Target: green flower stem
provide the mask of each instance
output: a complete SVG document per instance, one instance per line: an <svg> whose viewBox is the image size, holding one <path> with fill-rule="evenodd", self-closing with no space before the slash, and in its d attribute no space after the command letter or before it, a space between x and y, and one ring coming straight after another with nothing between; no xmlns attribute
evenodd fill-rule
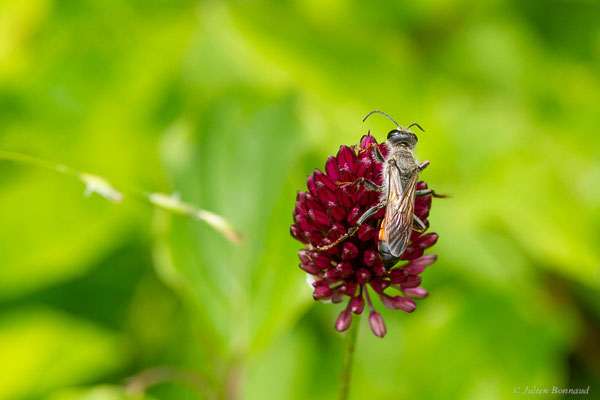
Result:
<svg viewBox="0 0 600 400"><path fill-rule="evenodd" d="M339 400L345 400L348 398L353 362L359 327L360 318L360 314L358 315L353 315L353 321L346 335L345 342L344 357L340 385Z"/></svg>
<svg viewBox="0 0 600 400"><path fill-rule="evenodd" d="M23 154L12 152L0 150L0 159L11 161L47 169L54 170L67 175L76 176L77 172L63 165L54 163L46 160L31 156Z"/></svg>
<svg viewBox="0 0 600 400"><path fill-rule="evenodd" d="M161 193L146 193L134 188L123 188L118 190L106 179L100 176L81 172L64 165L55 163L42 159L23 154L0 150L0 160L6 160L41 168L52 170L65 175L73 177L81 181L85 186L85 195L95 193L114 203L120 203L126 194L129 197L144 203L149 203L153 206L177 215L181 215L204 222L233 243L240 243L243 239L241 234L236 231L226 219L209 211L200 209L191 204L184 202L176 195L168 195Z"/></svg>

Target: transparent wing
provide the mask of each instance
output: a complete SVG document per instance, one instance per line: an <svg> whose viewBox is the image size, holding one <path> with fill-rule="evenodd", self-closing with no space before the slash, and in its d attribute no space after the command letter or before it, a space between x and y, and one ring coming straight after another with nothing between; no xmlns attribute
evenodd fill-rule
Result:
<svg viewBox="0 0 600 400"><path fill-rule="evenodd" d="M395 257L399 257L404 251L410 239L413 223L413 218L416 186L418 179L418 173L415 171L409 179L405 187L402 186L402 182L398 168L390 168L389 173L389 186L385 217L382 224L379 239L387 243L391 254Z"/></svg>

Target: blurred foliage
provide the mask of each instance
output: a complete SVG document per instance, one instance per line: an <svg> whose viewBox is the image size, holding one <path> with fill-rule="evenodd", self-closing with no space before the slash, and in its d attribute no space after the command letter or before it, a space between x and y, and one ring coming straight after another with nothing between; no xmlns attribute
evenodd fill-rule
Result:
<svg viewBox="0 0 600 400"><path fill-rule="evenodd" d="M368 129L382 140L391 126L384 118L359 122L373 108L387 111L403 124L418 121L425 129L416 155L433 163L422 175L438 192L451 193L452 199L435 201L430 221L441 239L434 249L440 260L424 274L424 286L432 293L411 316L381 309L388 326L388 336L380 341L362 323L350 398L489 399L515 398L514 387L587 387L596 397L600 380L600 152L600 4L593 1L497 1L430 0L414 2L282 1L4 1L0 2L0 149L36 156L149 192L178 193L183 200L224 216L247 238L241 246L233 245L200 222L155 210L127 198L117 206L98 196L84 197L82 183L47 170L0 159L0 399L209 399L235 395L249 399L330 399L337 394L344 338L332 328L341 306L314 303L297 264L298 243L288 236L296 190L305 189L305 178L342 144L355 144Z"/></svg>

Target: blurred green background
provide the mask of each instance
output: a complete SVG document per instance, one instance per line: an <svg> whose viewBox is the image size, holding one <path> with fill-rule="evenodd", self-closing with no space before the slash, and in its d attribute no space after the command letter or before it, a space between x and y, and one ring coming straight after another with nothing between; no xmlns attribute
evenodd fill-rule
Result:
<svg viewBox="0 0 600 400"><path fill-rule="evenodd" d="M428 132L421 134L417 157L432 160L422 177L439 192L452 194L452 199L434 201L430 226L441 238L433 249L440 259L422 275L431 297L419 302L416 313L388 312L379 304L389 329L383 341L370 333L366 319L361 323L351 394L352 399L512 399L527 387L591 387L588 399L600 397L600 4L594 1L434 0L408 2L321 0L269 1L229 1L4 0L0 2L0 150L23 153L103 176L113 183L152 192L179 193L182 199L224 216L247 237L242 245L234 246L202 223L159 211L126 197L119 205L97 196L85 197L82 183L63 174L0 159L0 399L319 399L336 398L344 338L332 328L342 305L314 303L296 259L301 245L289 236L296 190L306 190L305 178L342 144L356 144L368 128L381 140L392 127L383 117L360 121L372 108L387 111L403 125L418 121Z"/></svg>

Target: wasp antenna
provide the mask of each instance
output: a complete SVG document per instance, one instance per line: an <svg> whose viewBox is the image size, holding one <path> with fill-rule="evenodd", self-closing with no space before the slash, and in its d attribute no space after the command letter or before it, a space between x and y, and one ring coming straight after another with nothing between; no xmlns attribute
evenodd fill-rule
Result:
<svg viewBox="0 0 600 400"><path fill-rule="evenodd" d="M417 126L418 128L424 132L426 131L417 123L414 123L412 124L410 126L409 125L407 129L408 129L413 126Z"/></svg>
<svg viewBox="0 0 600 400"><path fill-rule="evenodd" d="M369 112L363 120L362 122L363 122L371 115L375 113L378 113L384 115L396 124L399 129L400 127L400 125L391 117L387 114L381 111L375 110L370 112Z"/></svg>

